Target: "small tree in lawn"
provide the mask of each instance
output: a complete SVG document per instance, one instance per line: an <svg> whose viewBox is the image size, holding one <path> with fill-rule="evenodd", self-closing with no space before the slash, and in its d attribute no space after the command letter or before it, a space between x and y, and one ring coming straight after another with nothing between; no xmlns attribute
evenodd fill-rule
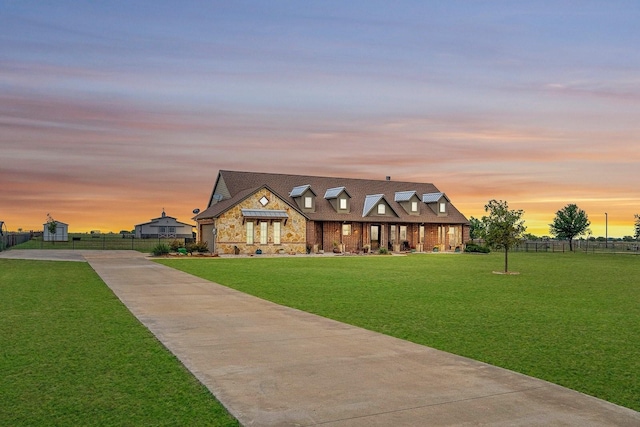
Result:
<svg viewBox="0 0 640 427"><path fill-rule="evenodd" d="M508 273L508 250L521 241L526 230L522 217L524 210L510 210L506 201L500 201L492 200L485 206L485 210L490 215L482 217L482 222L484 226L484 235L487 246L497 249L504 249L505 257L505 263L504 272Z"/></svg>
<svg viewBox="0 0 640 427"><path fill-rule="evenodd" d="M634 238L637 240L635 241L640 240L640 214L635 214L634 216L635 220L634 227L635 232L634 233Z"/></svg>
<svg viewBox="0 0 640 427"><path fill-rule="evenodd" d="M472 243L476 240L474 239L479 239L484 237L484 226L481 220L472 216L469 221L470 223L470 236Z"/></svg>
<svg viewBox="0 0 640 427"><path fill-rule="evenodd" d="M570 249L573 252L573 247L572 242L574 237L582 235L588 232L590 222L585 211L578 208L576 204L569 204L557 212L552 224L550 224L550 233L560 239L569 239Z"/></svg>
<svg viewBox="0 0 640 427"><path fill-rule="evenodd" d="M49 213L47 213L47 231L48 229L50 235L53 235L53 239L52 241L55 245L55 235L56 237L58 222L53 219Z"/></svg>

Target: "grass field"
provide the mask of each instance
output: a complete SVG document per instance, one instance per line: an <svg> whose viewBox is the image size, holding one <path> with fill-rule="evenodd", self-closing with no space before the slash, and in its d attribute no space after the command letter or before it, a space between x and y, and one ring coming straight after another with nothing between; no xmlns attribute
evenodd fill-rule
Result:
<svg viewBox="0 0 640 427"><path fill-rule="evenodd" d="M215 399L151 333L133 317L86 263L14 260L0 259L0 370L2 377L0 384L0 426L65 426L144 425L235 426L239 425Z"/></svg>
<svg viewBox="0 0 640 427"><path fill-rule="evenodd" d="M390 256L208 259L167 259L159 262L268 300L365 328L490 363L563 385L636 410L640 410L640 256L625 255L517 253L510 255L510 269L520 275L498 275L491 272L503 269L503 254L487 255L414 255L403 257Z"/></svg>

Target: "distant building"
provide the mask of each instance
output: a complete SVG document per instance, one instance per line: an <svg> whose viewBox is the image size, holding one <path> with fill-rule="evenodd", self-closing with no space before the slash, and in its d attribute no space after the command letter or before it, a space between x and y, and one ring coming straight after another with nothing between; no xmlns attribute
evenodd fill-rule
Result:
<svg viewBox="0 0 640 427"><path fill-rule="evenodd" d="M193 238L193 225L185 223L179 222L173 217L167 216L163 209L161 216L153 219L149 222L135 225L135 237L143 239L154 238Z"/></svg>
<svg viewBox="0 0 640 427"><path fill-rule="evenodd" d="M43 241L60 242L64 242L68 241L68 224L56 220L57 225L55 234L50 233L49 228L49 223L43 223Z"/></svg>

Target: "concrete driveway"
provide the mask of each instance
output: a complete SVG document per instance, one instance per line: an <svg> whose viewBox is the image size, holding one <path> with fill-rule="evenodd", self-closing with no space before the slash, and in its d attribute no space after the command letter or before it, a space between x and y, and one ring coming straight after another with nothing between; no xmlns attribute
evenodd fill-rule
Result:
<svg viewBox="0 0 640 427"><path fill-rule="evenodd" d="M150 261L144 254L131 251L13 251L0 253L3 258L64 259L63 252L74 260L85 259L136 317L155 334L244 426L461 426L480 425L503 426L640 426L640 413L531 377L268 302Z"/></svg>

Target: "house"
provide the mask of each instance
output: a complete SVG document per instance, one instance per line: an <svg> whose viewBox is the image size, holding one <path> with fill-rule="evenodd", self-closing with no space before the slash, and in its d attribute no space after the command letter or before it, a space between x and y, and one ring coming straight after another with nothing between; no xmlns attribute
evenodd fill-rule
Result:
<svg viewBox="0 0 640 427"><path fill-rule="evenodd" d="M386 248L392 251L460 251L469 237L469 221L455 207L447 196L432 184L386 180L373 180L233 171L220 170L206 209L195 217L199 239L206 242L213 253L254 253L259 249L261 253L292 252L298 253L336 250L350 252Z"/></svg>
<svg viewBox="0 0 640 427"><path fill-rule="evenodd" d="M66 242L69 240L68 233L68 224L56 220L56 230L54 234L49 231L49 222L43 224L43 241L60 242Z"/></svg>
<svg viewBox="0 0 640 427"><path fill-rule="evenodd" d="M167 216L163 208L161 216L153 219L149 222L135 225L135 237L144 239L151 238L193 238L193 225L180 222L178 222L176 218Z"/></svg>

